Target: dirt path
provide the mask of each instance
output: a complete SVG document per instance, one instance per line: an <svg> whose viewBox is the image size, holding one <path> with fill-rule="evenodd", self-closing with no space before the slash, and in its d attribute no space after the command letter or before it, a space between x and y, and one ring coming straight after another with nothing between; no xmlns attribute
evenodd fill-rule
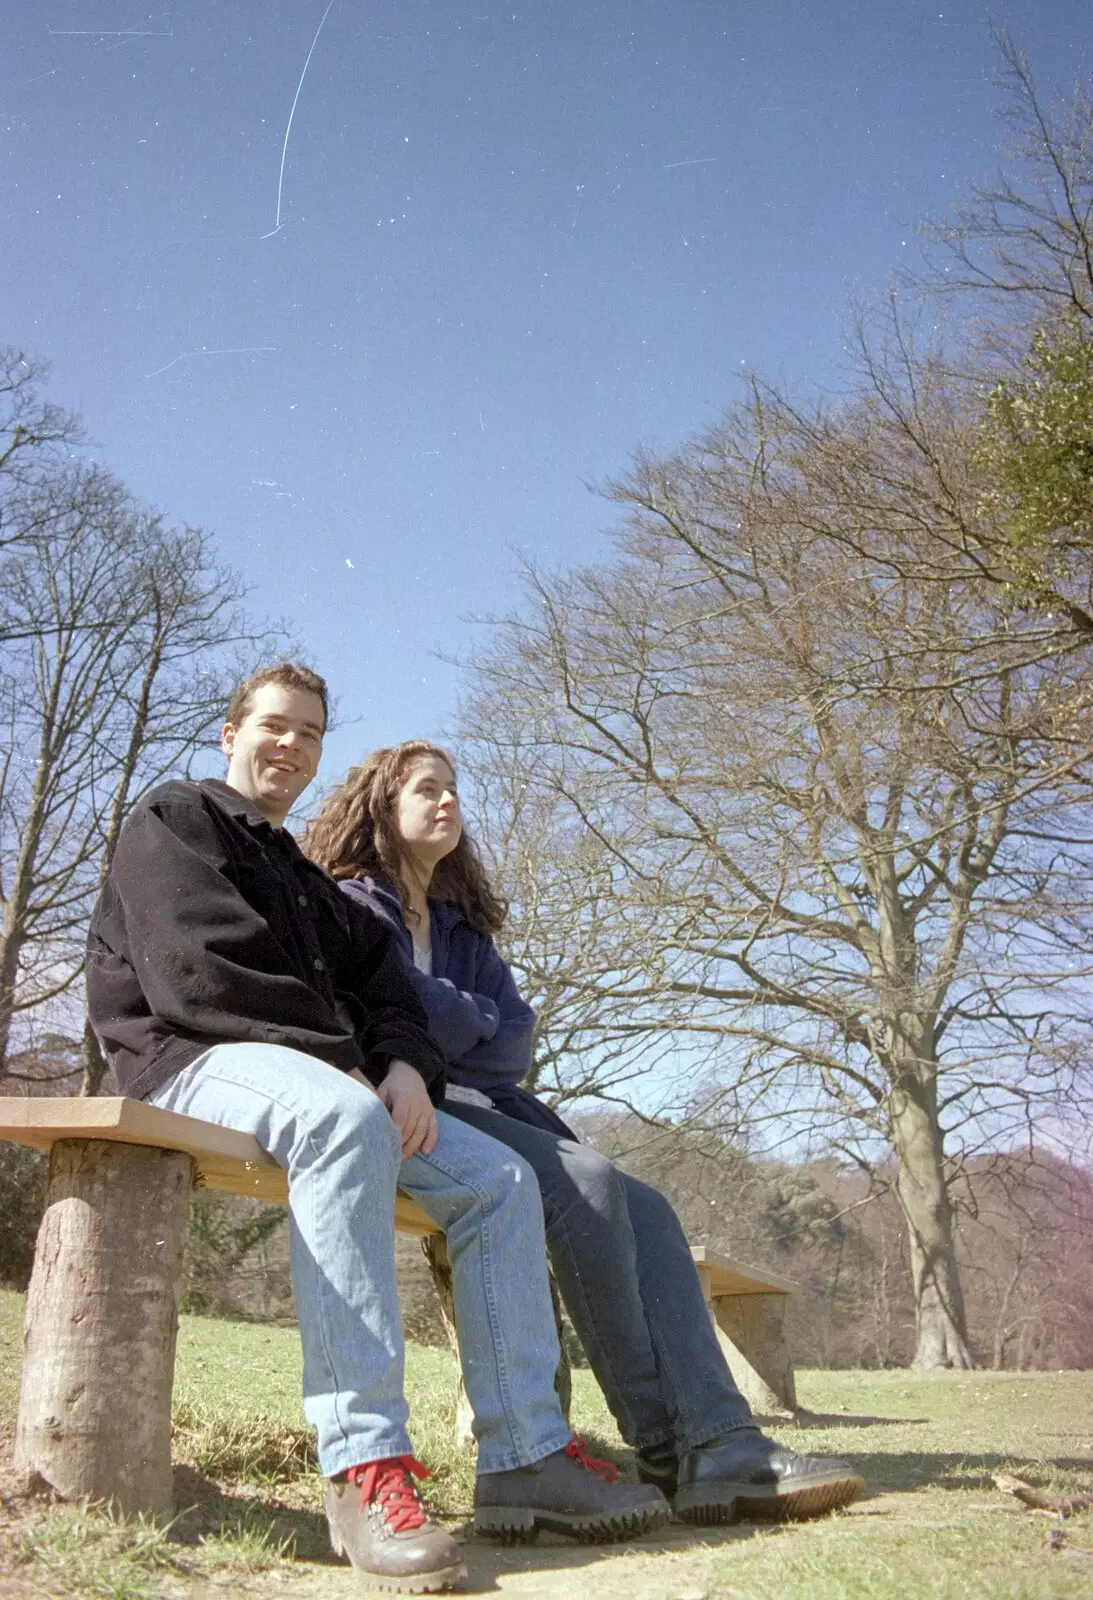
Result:
<svg viewBox="0 0 1093 1600"><path fill-rule="evenodd" d="M682 1596L705 1596L711 1551L750 1536L753 1530L706 1531L702 1536L682 1527L630 1546L580 1546L560 1538L544 1537L531 1549L502 1549L471 1539L466 1546L469 1572L468 1591L480 1594L501 1593L515 1600L559 1600L562 1595L580 1592L595 1594L599 1600L682 1600Z"/></svg>
<svg viewBox="0 0 1093 1600"><path fill-rule="evenodd" d="M506 1547L475 1538L467 1524L456 1530L465 1551L469 1578L460 1593L505 1596L510 1600L560 1600L575 1593L595 1596L595 1600L704 1600L713 1580L711 1566L726 1547L754 1539L757 1528L747 1525L719 1530L695 1530L679 1524L630 1544L581 1545L559 1536L542 1535L534 1545ZM175 1571L143 1569L127 1575L133 1586L118 1591L129 1595L141 1590L178 1600L316 1600L360 1600L363 1595L379 1594L351 1567L317 1553L328 1548L321 1516L310 1511L297 1513L303 1557L281 1561L266 1571L249 1571L238 1565L187 1576ZM46 1509L43 1501L24 1496L4 1456L5 1440L0 1429L0 1600L22 1600L73 1592L63 1578L54 1584L40 1569L33 1579L15 1554L20 1533ZM209 1482L179 1467L176 1474L186 1474L182 1500ZM210 1516L214 1527L221 1511L219 1498ZM96 1587L96 1594L115 1591Z"/></svg>
<svg viewBox="0 0 1093 1600"><path fill-rule="evenodd" d="M753 1526L697 1531L679 1525L630 1545L585 1546L546 1534L533 1546L505 1548L467 1536L464 1546L469 1575L462 1594L506 1596L510 1600L560 1600L575 1593L595 1596L595 1600L704 1600L715 1580L714 1568L720 1566L718 1594L725 1594L723 1557L726 1547L749 1541L757 1535ZM151 1572L143 1576L150 1590L178 1600L223 1600L228 1593L236 1600L359 1600L362 1595L376 1593L356 1571L336 1561L295 1559L260 1573L246 1573L236 1566L220 1574L190 1578ZM60 1587L38 1587L17 1576L0 1574L0 1600L29 1600L62 1592Z"/></svg>
<svg viewBox="0 0 1093 1600"><path fill-rule="evenodd" d="M559 1600L578 1593L593 1596L598 1600L704 1600L714 1587L720 1597L738 1593L725 1583L726 1549L772 1533L752 1525L700 1531L678 1525L629 1545L580 1546L562 1538L545 1535L532 1547L503 1548L469 1537L464 1544L469 1574L462 1594L503 1595L510 1600ZM235 1581L232 1592L258 1600L351 1600L366 1591L361 1576L347 1567L330 1563L298 1561L248 1581L245 1589ZM211 1600L224 1594L223 1587L208 1582L185 1587L186 1600ZM777 1537L808 1540L811 1530L807 1524L779 1530ZM885 1514L898 1514L903 1496L887 1496ZM874 1504L866 1500L847 1515L874 1515Z"/></svg>
<svg viewBox="0 0 1093 1600"><path fill-rule="evenodd" d="M577 1592L596 1596L596 1600L704 1600L710 1583L710 1559L719 1548L753 1535L754 1529L707 1530L701 1535L681 1527L628 1546L582 1546L544 1535L534 1547L506 1549L468 1538L465 1548L469 1577L462 1593L505 1596L512 1600L557 1600ZM244 1590L235 1578L232 1592L266 1600L275 1595L287 1600L349 1600L362 1595L363 1579L349 1567L317 1562L295 1562L248 1581ZM223 1596L224 1589L213 1582L185 1586L186 1600L207 1600Z"/></svg>

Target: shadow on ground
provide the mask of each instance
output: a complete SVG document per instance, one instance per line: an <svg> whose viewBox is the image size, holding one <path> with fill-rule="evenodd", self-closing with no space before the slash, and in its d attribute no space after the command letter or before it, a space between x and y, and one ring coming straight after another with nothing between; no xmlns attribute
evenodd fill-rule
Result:
<svg viewBox="0 0 1093 1600"><path fill-rule="evenodd" d="M672 1524L657 1533L626 1543L582 1545L560 1536L542 1534L533 1545L508 1547L475 1537L469 1521L450 1524L463 1547L468 1567L468 1590L488 1594L506 1586L505 1579L560 1576L569 1573L585 1575L573 1581L595 1583L594 1570L629 1553L638 1559L667 1554L684 1555L700 1546L705 1551L781 1531L779 1524L744 1524L699 1530L682 1524ZM181 1508L173 1528L181 1543L193 1545L227 1527L244 1525L255 1534L267 1534L272 1542L292 1541L286 1552L293 1564L284 1574L287 1600L296 1592L296 1584L309 1587L316 1568L327 1575L328 1596L340 1596L342 1585L337 1575L351 1570L331 1553L325 1519L321 1513L275 1501L266 1490L259 1501L243 1489L232 1493L190 1467L178 1466L174 1474L176 1503ZM252 1578L242 1587L261 1586L261 1579ZM199 1585L194 1594L206 1592Z"/></svg>
<svg viewBox="0 0 1093 1600"><path fill-rule="evenodd" d="M288 1551L302 1561L335 1563L336 1559L331 1552L325 1517L322 1513L288 1503L277 1498L264 1488L260 1498L242 1488L232 1492L191 1467L181 1465L174 1468L175 1505L178 1509L173 1524L173 1532L182 1544L196 1545L204 1538L244 1525L257 1534L266 1534L275 1545L287 1544Z"/></svg>
<svg viewBox="0 0 1093 1600"><path fill-rule="evenodd" d="M585 1584L591 1594L597 1591L596 1569L629 1556L629 1564L640 1563L649 1558L670 1555L683 1556L701 1550L704 1554L719 1548L749 1541L761 1532L759 1525L742 1524L729 1527L697 1529L674 1523L657 1534L623 1544L579 1545L560 1536L542 1535L533 1546L506 1548L475 1538L468 1526L460 1531L468 1568L468 1589L472 1592L493 1592L505 1586L505 1579L525 1573L530 1579L540 1574L544 1581L572 1572L575 1583ZM781 1530L779 1525L765 1524L762 1530L767 1537Z"/></svg>
<svg viewBox="0 0 1093 1600"><path fill-rule="evenodd" d="M931 1419L922 1417L889 1417L841 1412L823 1413L801 1408L790 1417L764 1419L764 1424L775 1430L853 1428L881 1426L901 1426L926 1425Z"/></svg>
<svg viewBox="0 0 1093 1600"><path fill-rule="evenodd" d="M986 1453L904 1452L899 1454L852 1452L852 1464L867 1482L866 1497L873 1498L884 1493L932 1487L951 1490L993 1490L993 1474L1002 1471L1019 1477L1035 1487L1049 1487L1055 1473L1074 1472L1089 1477L1090 1458L1052 1457Z"/></svg>

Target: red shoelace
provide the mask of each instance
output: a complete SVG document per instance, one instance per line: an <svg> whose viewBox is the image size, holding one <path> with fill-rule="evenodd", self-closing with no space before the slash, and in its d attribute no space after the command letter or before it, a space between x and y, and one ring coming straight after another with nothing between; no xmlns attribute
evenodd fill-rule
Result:
<svg viewBox="0 0 1093 1600"><path fill-rule="evenodd" d="M586 1455L583 1438L575 1435L564 1448L567 1456L576 1461L586 1469L596 1474L608 1482L615 1482L617 1478L617 1469L611 1462Z"/></svg>
<svg viewBox="0 0 1093 1600"><path fill-rule="evenodd" d="M429 1471L412 1456L405 1455L367 1463L353 1468L347 1474L347 1481L361 1487L360 1506L362 1512L373 1500L378 1503L385 1520L395 1534L413 1530L423 1525L427 1519L413 1483L413 1477L424 1480L430 1476Z"/></svg>

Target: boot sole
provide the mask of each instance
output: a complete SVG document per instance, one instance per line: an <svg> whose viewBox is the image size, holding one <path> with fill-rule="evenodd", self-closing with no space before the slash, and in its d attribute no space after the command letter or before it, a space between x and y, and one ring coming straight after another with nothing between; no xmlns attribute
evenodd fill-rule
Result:
<svg viewBox="0 0 1093 1600"><path fill-rule="evenodd" d="M795 1485L773 1485L764 1490L751 1484L713 1483L705 1488L701 1485L687 1486L677 1492L672 1507L676 1516L686 1522L700 1526L722 1525L744 1520L785 1521L802 1520L828 1513L852 1502L864 1491L863 1478L840 1474L810 1479Z"/></svg>
<svg viewBox="0 0 1093 1600"><path fill-rule="evenodd" d="M380 1573L365 1567L354 1567L368 1582L371 1587L401 1594L435 1593L453 1587L467 1578L466 1564L461 1560L455 1564L426 1573L397 1575ZM348 1560L347 1553L341 1539L336 1536L334 1529L330 1526L329 1530L333 1552L337 1557Z"/></svg>
<svg viewBox="0 0 1093 1600"><path fill-rule="evenodd" d="M540 1530L563 1534L583 1543L609 1543L629 1540L667 1522L667 1509L650 1508L623 1515L593 1516L519 1507L487 1507L475 1509L474 1533L508 1545L533 1543Z"/></svg>

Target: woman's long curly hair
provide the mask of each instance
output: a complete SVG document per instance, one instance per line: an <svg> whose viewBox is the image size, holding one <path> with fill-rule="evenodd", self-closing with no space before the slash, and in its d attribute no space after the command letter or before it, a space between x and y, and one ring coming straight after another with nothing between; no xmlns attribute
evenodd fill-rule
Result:
<svg viewBox="0 0 1093 1600"><path fill-rule="evenodd" d="M404 907L408 907L413 879L412 861L397 828L397 801L415 763L426 757L438 757L456 774L452 757L442 748L425 740L412 740L373 752L360 766L351 767L342 783L327 797L301 843L305 854L337 879L382 875L398 890ZM494 892L477 849L464 828L454 850L436 864L429 887L430 897L456 904L478 932L493 934L501 928L507 915L508 903Z"/></svg>

